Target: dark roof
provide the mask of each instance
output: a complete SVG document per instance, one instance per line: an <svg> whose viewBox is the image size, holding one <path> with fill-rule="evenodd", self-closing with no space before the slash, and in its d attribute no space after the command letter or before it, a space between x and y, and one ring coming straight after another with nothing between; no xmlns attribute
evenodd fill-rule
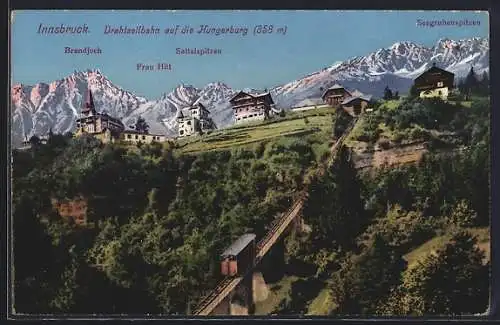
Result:
<svg viewBox="0 0 500 325"><path fill-rule="evenodd" d="M325 90L322 95L321 98L324 98L327 93L331 90L342 89L344 89L344 91L345 91L350 94L350 92L346 90L345 87L342 86L338 84L334 84L334 85Z"/></svg>
<svg viewBox="0 0 500 325"><path fill-rule="evenodd" d="M122 126L123 126L123 122L119 119L108 115L109 114L103 113L95 113L95 117L96 116L100 118L104 118L113 121ZM78 121L86 120L89 117L83 117L75 119Z"/></svg>
<svg viewBox="0 0 500 325"><path fill-rule="evenodd" d="M272 101L272 97L270 96L270 92L258 93L258 94L241 91L240 91L232 97L229 101L231 102L232 101L238 96L241 94L245 94L250 96L254 98L266 97L269 96Z"/></svg>
<svg viewBox="0 0 500 325"><path fill-rule="evenodd" d="M243 249L247 247L249 243L253 241L257 235L248 233L241 236L228 247L227 249L220 255L224 257L227 256L234 256L240 253Z"/></svg>
<svg viewBox="0 0 500 325"><path fill-rule="evenodd" d="M425 71L421 74L415 78L415 80L420 78L425 75L429 73L435 72L439 72L452 76L454 76L454 73L448 71L437 67L438 66L433 65L431 68Z"/></svg>
<svg viewBox="0 0 500 325"><path fill-rule="evenodd" d="M111 116L106 113L97 113L96 112L97 116L104 117L117 123L123 126L123 122L119 119Z"/></svg>
<svg viewBox="0 0 500 325"><path fill-rule="evenodd" d="M349 103L356 99L358 99L365 100L363 101L369 102L371 98L371 96L364 95L362 96L358 96L346 98L341 104L344 105Z"/></svg>
<svg viewBox="0 0 500 325"><path fill-rule="evenodd" d="M327 90L336 89L344 89L344 87L338 84L334 84L334 85L328 88Z"/></svg>
<svg viewBox="0 0 500 325"><path fill-rule="evenodd" d="M197 103L192 105L189 109L190 110L197 108L197 106L201 108L201 109L206 111L206 112L210 113L210 111L200 102Z"/></svg>
<svg viewBox="0 0 500 325"><path fill-rule="evenodd" d="M112 116L107 113L103 112L99 112L101 113L96 113L98 116L105 117L112 120L122 123L120 119Z"/></svg>

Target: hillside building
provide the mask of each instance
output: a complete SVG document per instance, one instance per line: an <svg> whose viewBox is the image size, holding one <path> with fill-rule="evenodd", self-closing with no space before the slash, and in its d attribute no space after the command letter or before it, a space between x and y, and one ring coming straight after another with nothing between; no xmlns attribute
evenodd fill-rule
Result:
<svg viewBox="0 0 500 325"><path fill-rule="evenodd" d="M90 134L98 138L105 143L110 142L114 142L118 140L135 144L140 142L145 143L168 141L165 135L143 133L133 130L126 130L123 124L119 119L112 117L105 113L98 113L95 108L92 92L88 89L85 101L83 102L80 116L77 120L77 129L74 136L79 136L83 134Z"/></svg>
<svg viewBox="0 0 500 325"><path fill-rule="evenodd" d="M330 106L326 104L319 98L317 98L311 99L313 98L308 98L301 101L294 106L290 109L292 112L305 111L320 108L326 108Z"/></svg>
<svg viewBox="0 0 500 325"><path fill-rule="evenodd" d="M325 103L333 107L337 107L340 106L343 101L352 96L353 95L342 86L338 84L336 84L324 91L321 98L322 98Z"/></svg>
<svg viewBox="0 0 500 325"><path fill-rule="evenodd" d="M90 134L98 138L104 142L112 142L120 138L120 134L125 130L123 123L119 119L112 117L105 113L98 113L95 108L92 92L88 89L85 100L82 105L80 116L76 121L77 127L75 134L75 136L79 136L83 134Z"/></svg>
<svg viewBox="0 0 500 325"><path fill-rule="evenodd" d="M454 74L450 72L443 69L437 67L434 63L431 68L424 72L420 75L414 80L414 88L418 93L420 98L427 98L438 97L444 100L447 99L450 92L453 88L454 80Z"/></svg>
<svg viewBox="0 0 500 325"><path fill-rule="evenodd" d="M28 138L28 136L26 134L22 142L20 147L15 149L18 149L23 150L31 148L32 146L31 138ZM47 136L39 136L33 135L38 138L40 142L40 144L47 144L48 142L49 137Z"/></svg>
<svg viewBox="0 0 500 325"><path fill-rule="evenodd" d="M272 98L269 92L258 94L253 94L241 91L231 98L230 101L234 114L235 123L238 124L253 121L265 120L273 116L274 114L279 113L276 109Z"/></svg>
<svg viewBox="0 0 500 325"><path fill-rule="evenodd" d="M134 143L136 144L140 142L149 144L155 142L164 142L168 140L165 135L152 134L139 132L135 130L125 130L124 132L120 134L120 140L130 143Z"/></svg>
<svg viewBox="0 0 500 325"><path fill-rule="evenodd" d="M352 96L345 99L341 104L342 108L348 113L353 116L356 116L360 114L364 113L371 100L371 96L365 95L359 95L359 94L356 96Z"/></svg>
<svg viewBox="0 0 500 325"><path fill-rule="evenodd" d="M207 132L216 128L215 124L210 116L210 112L204 105L200 103L196 103L190 107L184 109L180 111L177 118L178 128L178 136L181 137L190 136L194 134L199 134Z"/></svg>

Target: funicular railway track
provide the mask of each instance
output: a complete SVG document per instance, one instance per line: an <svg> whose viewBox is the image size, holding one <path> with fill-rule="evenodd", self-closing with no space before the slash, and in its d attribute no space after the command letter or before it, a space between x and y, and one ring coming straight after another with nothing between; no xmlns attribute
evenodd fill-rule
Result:
<svg viewBox="0 0 500 325"><path fill-rule="evenodd" d="M298 200L294 204L272 228L267 232L266 236L257 243L257 247L256 258L255 264L258 264L262 258L274 244L285 230L287 229L289 225L297 216L300 212L302 207L305 200L305 196L302 192Z"/></svg>
<svg viewBox="0 0 500 325"><path fill-rule="evenodd" d="M256 245L256 256L252 267L247 270L245 275L237 277L227 276L219 282L215 289L211 290L207 295L203 297L193 313L195 315L209 315L216 306L245 278L262 259L263 257L275 243L301 211L307 195L307 188L304 188L296 197L292 206L277 219L272 222L269 230L263 238ZM350 133L358 121L357 116L351 122L347 129L331 148L331 155L328 161L318 172L319 176L323 175L327 168L335 158L339 148L345 139Z"/></svg>
<svg viewBox="0 0 500 325"><path fill-rule="evenodd" d="M236 287L243 278L244 277L233 277L227 276L221 281L219 283L214 290L213 290L206 296L202 299L200 304L197 307L193 314L203 316L207 315Z"/></svg>
<svg viewBox="0 0 500 325"><path fill-rule="evenodd" d="M278 219L274 223L274 224L264 237L256 244L256 257L254 261L254 266L258 264L262 258L278 239L282 233L286 230L291 221L295 218L300 211L304 201L303 198L295 202L293 206ZM217 286L216 288L203 298L194 313L194 315L206 315L216 306L245 278L246 274L245 276L235 277L226 276ZM253 268L250 268L247 272L251 272Z"/></svg>

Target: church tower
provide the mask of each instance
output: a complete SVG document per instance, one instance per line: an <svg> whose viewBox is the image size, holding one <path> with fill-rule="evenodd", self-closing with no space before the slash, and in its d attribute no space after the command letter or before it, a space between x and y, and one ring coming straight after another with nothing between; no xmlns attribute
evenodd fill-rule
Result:
<svg viewBox="0 0 500 325"><path fill-rule="evenodd" d="M111 137L118 138L124 130L124 126L120 119L115 118L106 114L101 113L97 113L91 89L87 89L85 98L82 102L80 116L76 120L76 130L75 135L87 134L91 134L99 138L104 142L114 141Z"/></svg>
<svg viewBox="0 0 500 325"><path fill-rule="evenodd" d="M85 100L82 104L81 113L81 115L85 117L88 116L96 115L95 105L93 99L92 93L89 87L86 94L86 96Z"/></svg>

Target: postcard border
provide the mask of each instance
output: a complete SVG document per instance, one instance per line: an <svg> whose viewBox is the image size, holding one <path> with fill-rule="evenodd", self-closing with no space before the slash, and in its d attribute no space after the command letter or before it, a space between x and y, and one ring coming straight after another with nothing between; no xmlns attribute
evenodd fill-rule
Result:
<svg viewBox="0 0 500 325"><path fill-rule="evenodd" d="M38 9L189 9L322 9L334 10L349 9L357 10L368 9L416 10L424 8L428 10L444 10L452 8L456 10L488 10L490 17L490 71L491 89L498 89L500 85L500 69L491 58L500 56L499 44L500 22L499 2L481 0L473 3L464 1L458 3L454 1L435 1L421 0L417 9L412 3L404 3L394 0L387 1L381 6L369 1L351 1L343 7L335 7L328 1L306 2L296 1L292 2L282 1L278 5L265 1L258 0L248 4L235 8L234 4L227 1L216 4L212 3L207 7L205 2L187 3L183 0L169 1L169 8L165 8L159 1L141 0L141 7L128 3L124 3L118 0L111 0L104 3L100 0L74 1L69 2L53 1L38 2L31 0L12 1L10 10ZM12 315L12 288L8 281L11 280L10 263L12 256L12 232L10 199L11 187L10 181L11 171L11 156L10 133L11 121L10 89L11 84L10 75L10 43L9 22L6 18L7 41L9 46L5 47L9 59L3 75L7 76L4 88L6 92L7 109L1 110L6 132L2 132L0 139L5 145L6 150L5 163L7 172L2 174L1 182L7 186L0 186L1 194L7 200L2 202L0 206L6 217L0 231L2 258L2 264L7 266L5 282L2 281L2 291L7 292L6 304L2 304L2 315L6 315L8 319L44 320L53 319L64 319L64 317L33 316L25 317L17 315ZM491 120L490 135L492 139L491 158L491 223L490 227L491 235L491 290L490 313L484 316L465 316L458 319L484 320L498 318L498 301L500 296L499 249L495 249L500 240L492 234L499 233L500 219L492 217L500 214L499 204L493 198L499 197L498 184L498 172L499 168L498 155L500 151L500 144L497 125L500 125L500 113L492 107L500 107L500 97L498 93L492 92L490 97L491 103ZM206 318L188 317L146 318L142 316L137 318L129 317L118 319L123 320L178 320L229 321L237 319L251 322L255 320L296 320L331 321L348 320L358 322L378 320L397 321L414 320L421 321L426 319L441 320L457 319L450 317L416 318L403 318L399 317L389 318L321 317L252 317L228 317ZM85 320L89 319L102 320L117 319L111 316L98 317L76 317L68 315L66 319Z"/></svg>

